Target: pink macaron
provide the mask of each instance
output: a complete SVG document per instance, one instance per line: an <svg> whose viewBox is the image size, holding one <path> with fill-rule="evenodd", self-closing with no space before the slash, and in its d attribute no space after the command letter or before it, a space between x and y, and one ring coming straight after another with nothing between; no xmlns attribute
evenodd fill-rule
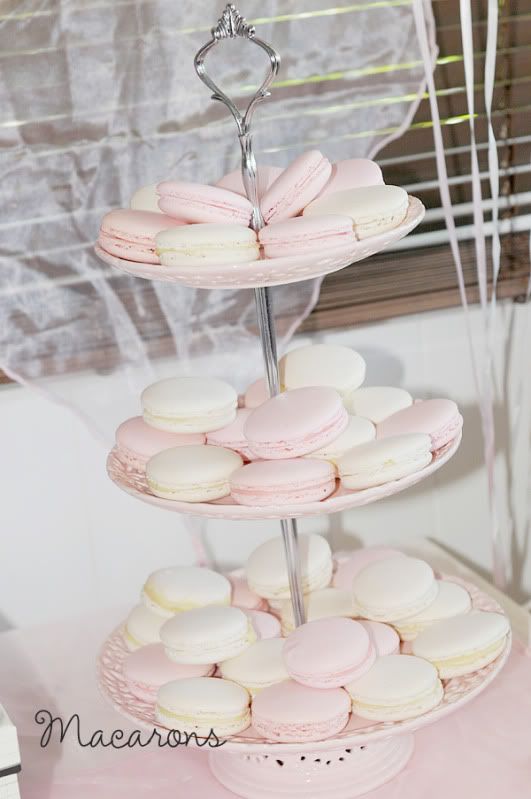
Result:
<svg viewBox="0 0 531 799"><path fill-rule="evenodd" d="M278 459L291 458L307 455L333 441L341 434L348 424L348 415L339 394L335 389L324 386L311 386L284 392L271 398L250 413L244 425L244 433L250 449L257 457L267 459Z"/></svg>
<svg viewBox="0 0 531 799"><path fill-rule="evenodd" d="M354 579L360 571L368 565L381 560L402 555L400 551L391 548L374 546L360 549L349 553L348 557L344 558L339 561L333 577L333 585L334 587L352 591L352 584Z"/></svg>
<svg viewBox="0 0 531 799"><path fill-rule="evenodd" d="M243 407L252 409L257 407L264 403L270 396L265 380L262 378L259 379L250 384L246 390L243 397Z"/></svg>
<svg viewBox="0 0 531 799"><path fill-rule="evenodd" d="M251 409L239 408L236 412L236 417L234 421L228 425L217 430L208 433L206 443L210 445L224 447L232 450L240 454L245 461L250 461L254 460L258 457L250 449L246 438L244 434L244 425L252 411Z"/></svg>
<svg viewBox="0 0 531 799"><path fill-rule="evenodd" d="M335 490L335 469L329 462L310 458L301 459L300 458L270 461L255 461L236 470L231 476L230 485L232 497L237 503L250 506L264 506L299 504L323 500Z"/></svg>
<svg viewBox="0 0 531 799"><path fill-rule="evenodd" d="M181 218L173 218L164 214L153 212L128 209L117 209L108 213L103 217L99 233L98 242L101 248L110 254L125 260L149 264L160 264L160 260L155 250L155 236L162 231L185 223Z"/></svg>
<svg viewBox="0 0 531 799"><path fill-rule="evenodd" d="M412 405L399 411L385 419L377 425L377 438L381 439L393 436L411 433L423 433L431 436L431 451L436 451L454 439L462 429L463 419L455 402L449 399L429 399Z"/></svg>
<svg viewBox="0 0 531 799"><path fill-rule="evenodd" d="M367 620L359 620L359 622L366 630L370 637L377 656L380 657L400 653L400 637L394 628L384 623Z"/></svg>
<svg viewBox="0 0 531 799"><path fill-rule="evenodd" d="M336 192L380 184L384 183L382 172L379 166L372 160L361 158L354 158L340 161L332 164L332 168L330 178L319 194L319 198L332 194Z"/></svg>
<svg viewBox="0 0 531 799"><path fill-rule="evenodd" d="M248 226L251 218L252 210L252 205L247 199L231 191L214 186L178 181L166 181L158 184L157 189L159 196L159 206L162 211L170 216L192 223L231 223Z"/></svg>
<svg viewBox="0 0 531 799"><path fill-rule="evenodd" d="M242 609L268 611L268 602L250 589L246 578L244 569L239 568L232 571L225 575L231 584L232 589L231 604Z"/></svg>
<svg viewBox="0 0 531 799"><path fill-rule="evenodd" d="M341 688L324 690L308 687L290 679L262 689L253 699L251 710L253 727L261 735L270 741L285 742L294 742L317 741L329 738L340 732L348 722L351 705L350 696Z"/></svg>
<svg viewBox="0 0 531 799"><path fill-rule="evenodd" d="M140 415L127 420L118 427L115 434L116 450L118 457L127 468L134 471L143 472L149 459L160 452L173 447L180 446L205 444L205 434L180 434L159 430L147 424Z"/></svg>
<svg viewBox="0 0 531 799"><path fill-rule="evenodd" d="M280 175L284 171L280 167L261 165L257 167L257 181L258 197L261 198L271 185ZM241 167L227 174L216 183L216 186L236 193L246 198L247 196L243 181Z"/></svg>
<svg viewBox="0 0 531 799"><path fill-rule="evenodd" d="M155 703L158 691L161 686L172 681L192 677L204 677L212 675L215 667L211 664L205 665L185 665L175 663L168 658L161 643L156 643L144 646L127 656L123 665L123 675L129 691L135 696L146 703Z"/></svg>
<svg viewBox="0 0 531 799"><path fill-rule="evenodd" d="M294 160L270 186L261 199L261 208L266 224L277 222L296 216L317 196L330 178L332 167L328 159L319 150L313 150L304 153Z"/></svg>
<svg viewBox="0 0 531 799"><path fill-rule="evenodd" d="M358 622L347 618L331 617L308 622L298 627L287 637L283 652L284 661L290 677L297 682L310 687L323 689L343 687L351 681L360 677L373 665L376 655L371 637L366 629Z"/></svg>
<svg viewBox="0 0 531 799"><path fill-rule="evenodd" d="M281 624L277 617L270 613L259 610L244 609L245 614L247 615L254 629L258 639L262 640L281 637Z"/></svg>
<svg viewBox="0 0 531 799"><path fill-rule="evenodd" d="M320 249L325 249L347 247L354 245L357 240L354 232L351 218L331 214L322 216L297 217L280 222L267 225L259 231L259 241L263 247L265 256L271 258L308 254Z"/></svg>

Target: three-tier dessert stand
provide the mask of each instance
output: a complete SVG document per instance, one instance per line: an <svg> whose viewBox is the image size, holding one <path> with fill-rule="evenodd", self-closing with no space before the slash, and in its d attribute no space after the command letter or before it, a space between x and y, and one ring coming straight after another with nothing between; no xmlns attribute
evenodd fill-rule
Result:
<svg viewBox="0 0 531 799"><path fill-rule="evenodd" d="M391 779L405 766L413 751L413 731L450 713L474 697L493 680L508 656L510 644L494 663L469 677L447 681L443 703L438 708L416 719L395 723L368 723L353 717L346 729L332 739L310 744L270 743L260 738L251 728L210 753L210 767L219 781L239 795L251 799L272 799L277 796L314 798L328 796L343 799L359 796ZM402 223L392 230L351 245L317 251L307 256L264 259L242 264L199 267L162 267L130 262L110 255L97 246L98 255L107 263L123 271L142 278L180 283L194 288L254 288L266 381L271 397L279 392L278 358L270 287L322 276L370 256L408 234L423 219L424 207L418 199L410 196L407 214ZM252 226L257 233L264 224L257 194L256 165L252 147L251 122L256 105L269 95L269 87L277 74L281 59L271 46L260 39L232 4L227 6L212 33L211 39L195 55L196 73L212 92L212 98L226 105L236 122L242 157L242 176L247 196L253 206ZM325 501L288 506L252 507L235 504L231 497L211 503L185 503L157 498L149 490L144 476L128 471L112 451L108 460L108 474L119 487L143 501L181 513L227 519L280 519L296 625L305 622L296 518L336 512L373 502L402 490L429 476L448 461L460 445L460 435L435 454L430 465L409 477L363 491L347 491L340 487ZM270 64L265 78L243 115L228 96L215 84L205 67L206 56L224 40L243 38L263 49ZM139 701L129 693L121 672L126 650L118 630L104 643L98 666L100 684L105 695L123 715L146 727L155 727L154 708ZM500 608L470 585L474 606L491 610Z"/></svg>

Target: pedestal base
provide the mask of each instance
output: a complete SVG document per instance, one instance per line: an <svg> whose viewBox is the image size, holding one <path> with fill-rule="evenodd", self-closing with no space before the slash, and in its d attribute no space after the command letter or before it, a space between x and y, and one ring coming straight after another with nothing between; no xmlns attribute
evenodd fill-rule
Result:
<svg viewBox="0 0 531 799"><path fill-rule="evenodd" d="M253 754L225 753L222 748L211 752L209 756L209 763L213 774L226 788L246 799L270 799L298 797L309 799L352 799L375 789L393 778L404 768L413 753L414 739L412 734L404 734L381 742L358 746L337 747L337 740L331 749L313 751L305 747L303 754L278 754L265 752Z"/></svg>

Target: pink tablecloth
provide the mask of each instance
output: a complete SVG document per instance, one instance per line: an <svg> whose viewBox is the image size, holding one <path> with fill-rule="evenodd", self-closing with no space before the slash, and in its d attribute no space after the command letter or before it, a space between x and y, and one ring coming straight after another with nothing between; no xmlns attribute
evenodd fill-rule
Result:
<svg viewBox="0 0 531 799"><path fill-rule="evenodd" d="M0 699L18 728L23 760L21 782L23 799L218 799L233 799L234 795L223 788L209 775L204 751L181 748L172 750L151 748L142 750L82 749L69 735L63 744L54 743L43 749L38 744L43 730L33 720L38 709L44 708L66 720L76 712L80 717L82 738L89 738L95 730L133 729L99 695L94 672L95 654L101 641L125 614L121 612L109 613L60 625L0 635ZM510 660L498 680L482 695L452 716L417 733L415 754L407 767L394 781L370 794L371 799L512 799L531 799L531 659L516 642Z"/></svg>

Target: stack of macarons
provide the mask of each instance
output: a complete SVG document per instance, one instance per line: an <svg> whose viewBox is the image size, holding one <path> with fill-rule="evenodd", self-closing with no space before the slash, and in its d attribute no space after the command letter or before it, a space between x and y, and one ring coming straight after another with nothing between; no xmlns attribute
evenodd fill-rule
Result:
<svg viewBox="0 0 531 799"><path fill-rule="evenodd" d="M214 378L182 377L163 379L145 388L141 398L143 416L131 418L117 428L115 453L126 469L146 475L148 487L154 495L184 502L211 502L229 497L236 503L258 507L299 504L327 499L341 484L342 490L361 490L409 476L430 464L434 453L449 444L459 433L463 422L455 401L436 398L417 403L405 389L388 386L363 386L366 369L364 358L351 347L320 344L300 347L287 353L279 362L280 394L268 399L264 381L255 381L240 398L230 384Z"/></svg>
<svg viewBox="0 0 531 799"><path fill-rule="evenodd" d="M510 630L504 615L473 609L470 596L462 585L436 576L428 563L387 547L369 547L335 559L325 538L316 534L300 536L301 574L307 622L295 629L291 608L289 582L281 538L268 539L251 553L243 569L224 575L200 567L171 567L151 573L141 591L142 604L133 609L123 628L124 641L130 652L123 664L123 677L132 695L153 707L160 725L206 736L212 728L220 738L237 734L252 724L255 731L271 741L298 742L321 740L339 733L347 724L352 714L371 721L390 722L408 719L430 711L443 700L446 679L471 673L492 663L504 650Z"/></svg>
<svg viewBox="0 0 531 799"><path fill-rule="evenodd" d="M365 159L350 159L333 164L317 149L300 154L286 169L265 166L258 169L258 194L265 227L257 235L251 227L252 206L246 196L240 171L229 173L214 186L170 180L141 188L131 197L130 208L111 211L102 220L98 242L103 250L124 260L167 266L198 266L212 264L233 264L258 260L262 252L265 259L312 253L317 249L350 248L359 240L382 233L400 225L408 211L408 195L401 187L384 185L381 169L372 161Z"/></svg>

